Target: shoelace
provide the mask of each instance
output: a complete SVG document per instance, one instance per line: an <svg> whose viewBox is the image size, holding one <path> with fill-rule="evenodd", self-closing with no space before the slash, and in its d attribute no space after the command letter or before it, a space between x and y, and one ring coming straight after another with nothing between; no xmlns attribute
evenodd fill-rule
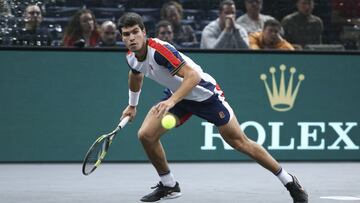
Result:
<svg viewBox="0 0 360 203"><path fill-rule="evenodd" d="M156 186L151 187L151 189L153 189L158 188L162 186L162 184L160 182L155 185Z"/></svg>

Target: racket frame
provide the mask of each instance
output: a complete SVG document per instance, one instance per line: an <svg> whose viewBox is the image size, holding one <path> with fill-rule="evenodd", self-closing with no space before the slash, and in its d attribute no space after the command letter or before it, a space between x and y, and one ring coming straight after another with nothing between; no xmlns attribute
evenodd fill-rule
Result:
<svg viewBox="0 0 360 203"><path fill-rule="evenodd" d="M130 118L128 115L121 120L115 129L111 132L107 134L99 136L91 146L87 152L83 161L82 168L82 172L84 175L88 175L92 173L101 163L105 157L110 146L113 140L120 129L124 128L130 119ZM104 145L105 143L105 149L102 149L101 155L98 158L98 159L93 166L93 168L89 171L87 173L86 168L87 162L89 158L90 155L95 148L94 148L97 144L101 143L104 139L106 139Z"/></svg>

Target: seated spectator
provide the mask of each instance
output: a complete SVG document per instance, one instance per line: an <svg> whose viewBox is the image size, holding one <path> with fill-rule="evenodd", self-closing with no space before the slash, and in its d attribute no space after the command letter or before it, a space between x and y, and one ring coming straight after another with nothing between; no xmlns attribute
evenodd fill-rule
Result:
<svg viewBox="0 0 360 203"><path fill-rule="evenodd" d="M14 29L13 34L12 44L14 45L27 46L50 46L52 42L52 39L50 34L47 28L42 28L41 25L43 19L42 15L42 11L38 5L28 5L25 10L23 14L24 27L20 29Z"/></svg>
<svg viewBox="0 0 360 203"><path fill-rule="evenodd" d="M236 8L233 0L225 0L220 3L219 8L219 17L215 20L209 23L204 29L202 33L200 48L205 49L247 49L249 44L248 35L245 29L239 25L235 23Z"/></svg>
<svg viewBox="0 0 360 203"><path fill-rule="evenodd" d="M65 46L90 47L95 47L99 41L100 37L97 24L96 25L96 20L94 15L93 12L87 9L81 9L73 16L68 25L65 29L63 40L64 47Z"/></svg>
<svg viewBox="0 0 360 203"><path fill-rule="evenodd" d="M262 9L263 1L261 0L245 0L245 3L246 13L239 17L236 21L238 24L245 28L248 33L257 32L262 31L264 24L267 20L274 19L273 17L268 15L264 15L260 13Z"/></svg>
<svg viewBox="0 0 360 203"><path fill-rule="evenodd" d="M117 30L115 23L111 21L104 21L100 28L100 40L98 44L99 47L118 47L120 46L117 42L118 33Z"/></svg>
<svg viewBox="0 0 360 203"><path fill-rule="evenodd" d="M162 20L166 20L169 21L172 25L174 33L174 42L180 45L183 43L198 43L196 37L194 30L190 25L186 25L181 22L183 15L183 9L182 5L177 2L173 1L172 1L165 3L162 7L160 12Z"/></svg>
<svg viewBox="0 0 360 203"><path fill-rule="evenodd" d="M250 48L255 50L262 49L269 49L288 50L294 50L294 48L291 44L281 37L280 33L282 28L281 29L281 25L276 19L272 19L265 22L264 27L262 32L251 33L249 36L250 44Z"/></svg>
<svg viewBox="0 0 360 203"><path fill-rule="evenodd" d="M360 49L360 34L359 30L360 24L360 0L332 0L331 3L332 7L331 24L331 30L333 35L332 40L336 43L340 43L344 45L348 49Z"/></svg>
<svg viewBox="0 0 360 203"><path fill-rule="evenodd" d="M313 15L312 14L314 7L314 0L297 0L296 7L297 5L297 11L284 17L282 21L282 25L284 29L284 38L290 42L290 43L299 45L303 47L308 44L321 44L322 40L321 35L323 31L323 24L322 20L318 17Z"/></svg>
<svg viewBox="0 0 360 203"><path fill-rule="evenodd" d="M12 16L10 7L7 1L8 0L0 0L0 16Z"/></svg>
<svg viewBox="0 0 360 203"><path fill-rule="evenodd" d="M171 44L176 48L180 48L180 46L173 41L174 37L173 29L172 25L169 21L165 20L163 20L156 24L156 30L155 35L156 33L156 38L160 39L161 40L165 41Z"/></svg>

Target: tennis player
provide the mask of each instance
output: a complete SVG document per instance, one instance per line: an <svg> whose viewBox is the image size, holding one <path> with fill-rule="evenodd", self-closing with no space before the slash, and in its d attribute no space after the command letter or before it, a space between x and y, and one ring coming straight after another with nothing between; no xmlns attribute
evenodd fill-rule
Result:
<svg viewBox="0 0 360 203"><path fill-rule="evenodd" d="M141 16L135 13L126 13L118 20L118 28L121 34L123 42L129 50L126 56L126 59L130 68L129 75L129 104L122 113L122 117L129 116L133 119L136 115L136 111L143 82L144 76L154 80L165 87L165 96L162 101L158 103L150 109L138 132L138 136L149 159L160 176L160 182L154 187L154 191L140 199L144 202L153 202L163 199L177 198L181 195L179 184L174 177L170 170L160 138L167 130L162 127L161 122L161 118L169 112L175 115L178 119L177 126L181 125L194 114L216 125L221 135L227 143L240 152L245 153L265 168L277 176L289 191L295 203L308 203L308 196L306 192L302 187L296 177L287 173L271 155L261 146L247 137L241 129L233 110L225 100L224 95L220 87L212 77L201 69L202 68L184 54L178 51L170 44L155 38L147 38L145 28Z"/></svg>

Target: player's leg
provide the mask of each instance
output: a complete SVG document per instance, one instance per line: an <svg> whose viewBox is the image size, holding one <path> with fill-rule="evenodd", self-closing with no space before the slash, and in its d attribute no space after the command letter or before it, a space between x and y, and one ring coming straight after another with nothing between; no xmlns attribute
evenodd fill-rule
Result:
<svg viewBox="0 0 360 203"><path fill-rule="evenodd" d="M235 149L241 152L246 154L256 161L261 165L275 174L279 171L281 167L275 159L260 145L248 138L245 134L241 129L235 115L234 115L230 121L226 124L218 127L220 133L226 142Z"/></svg>
<svg viewBox="0 0 360 203"><path fill-rule="evenodd" d="M242 131L234 113L232 109L221 94L215 94L210 98L202 102L192 102L188 109L196 115L209 121L217 126L221 135L227 143L228 143L235 149L246 154L256 161L261 165L276 175L289 191L294 200L295 203L307 203L307 194L302 188L295 177L289 174L283 169L282 169L277 161L260 145L248 138L243 131Z"/></svg>
<svg viewBox="0 0 360 203"><path fill-rule="evenodd" d="M167 130L161 126L161 118L156 118L156 112L155 107L151 108L143 122L138 132L138 136L149 159L155 168L159 175L161 180L155 187L151 187L155 190L149 194L141 198L141 201L146 202L155 202L161 199L171 198L175 198L181 196L179 184L175 180L173 175L170 171L166 157L165 152L161 143L160 138Z"/></svg>
<svg viewBox="0 0 360 203"><path fill-rule="evenodd" d="M163 174L169 171L169 169L164 150L160 141L160 137L167 131L161 125L161 119L156 117L156 113L154 107L152 107L145 118L138 132L138 137L141 142L146 153L149 159L159 174Z"/></svg>
<svg viewBox="0 0 360 203"><path fill-rule="evenodd" d="M218 127L220 133L226 142L230 145L235 149L241 152L246 154L256 161L261 165L276 175L289 191L293 199L294 203L308 203L308 196L306 191L302 187L296 177L287 173L284 169L282 169L277 161L260 145L253 141L249 139L241 129L235 115L234 115L232 119L226 124Z"/></svg>

